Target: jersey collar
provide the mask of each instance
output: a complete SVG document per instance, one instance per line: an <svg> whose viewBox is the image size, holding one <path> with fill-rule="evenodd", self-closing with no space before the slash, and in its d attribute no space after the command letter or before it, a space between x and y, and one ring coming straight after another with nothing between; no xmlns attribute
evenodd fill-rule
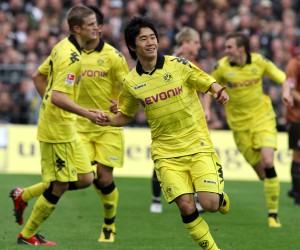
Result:
<svg viewBox="0 0 300 250"><path fill-rule="evenodd" d="M249 53L247 53L246 63L244 64L251 64L251 54ZM230 66L239 66L235 63L230 63Z"/></svg>
<svg viewBox="0 0 300 250"><path fill-rule="evenodd" d="M158 53L157 60L156 64L153 70L149 73L150 72L145 72L142 67L141 63L138 61L136 66L136 70L139 75L141 76L143 74L147 74L152 75L156 70L157 69L162 69L164 64L164 56L160 53Z"/></svg>
<svg viewBox="0 0 300 250"><path fill-rule="evenodd" d="M82 50L74 35L70 34L68 38L68 39L76 48L80 53L81 55L81 50Z"/></svg>
<svg viewBox="0 0 300 250"><path fill-rule="evenodd" d="M98 53L99 52L103 49L104 45L104 42L101 38L99 42L99 43L95 49Z"/></svg>

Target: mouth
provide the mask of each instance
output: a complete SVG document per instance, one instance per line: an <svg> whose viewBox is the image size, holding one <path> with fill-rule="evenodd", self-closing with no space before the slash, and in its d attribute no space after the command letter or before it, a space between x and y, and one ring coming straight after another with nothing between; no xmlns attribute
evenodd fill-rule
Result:
<svg viewBox="0 0 300 250"><path fill-rule="evenodd" d="M151 47L149 48L144 49L146 50L146 51L151 53L156 51L156 47Z"/></svg>

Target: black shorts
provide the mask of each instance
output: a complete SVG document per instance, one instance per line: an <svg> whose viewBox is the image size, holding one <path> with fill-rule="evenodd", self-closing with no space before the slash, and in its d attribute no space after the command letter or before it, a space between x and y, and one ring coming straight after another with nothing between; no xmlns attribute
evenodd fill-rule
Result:
<svg viewBox="0 0 300 250"><path fill-rule="evenodd" d="M288 124L287 129L288 135L289 149L300 149L300 123L291 122L289 123Z"/></svg>

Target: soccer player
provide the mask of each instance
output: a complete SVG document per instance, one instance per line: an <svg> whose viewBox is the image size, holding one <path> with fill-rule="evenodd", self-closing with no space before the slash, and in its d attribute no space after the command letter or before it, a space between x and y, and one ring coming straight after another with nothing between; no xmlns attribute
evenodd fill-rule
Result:
<svg viewBox="0 0 300 250"><path fill-rule="evenodd" d="M91 162L96 165L97 171L96 178L93 183L103 205L104 221L98 242L114 242L116 229L115 226L115 220L118 202L118 190L114 182L113 171L114 167L122 167L124 159L124 143L123 128L119 127L101 127L94 124L82 117L78 117L77 126L77 130L88 152ZM111 114L117 113L117 102L120 84L129 72L129 68L124 57L117 49L106 43L100 38L103 22L103 15L96 7L88 6L95 11L99 27L99 34L96 40L88 42L84 47L82 55L82 75L77 104L90 109L100 109Z"/></svg>
<svg viewBox="0 0 300 250"><path fill-rule="evenodd" d="M140 104L142 105L150 127L152 140L151 149L151 154L164 196L169 203L175 202L179 208L183 223L194 240L204 249L217 250L218 248L209 230L208 225L200 215L196 208L194 197L194 190L198 193L199 200L203 208L208 211L225 213L229 212L229 198L224 192L224 182L222 166L212 144L207 127L202 106L198 98L197 91L205 92L211 91L216 99L222 104L228 103L228 94L214 79L187 60L173 56L163 55L158 52L158 34L153 22L145 17L134 17L125 28L125 41L132 59L138 60L135 68L128 74L123 82L119 98L118 114L112 116L102 111L98 111L97 125L105 126L109 125L119 127L130 123L138 109Z"/></svg>
<svg viewBox="0 0 300 250"><path fill-rule="evenodd" d="M292 151L291 176L292 178L292 187L290 191L289 189L288 195L294 198L295 205L300 205L300 51L296 51L296 53L288 62L286 69L287 81L289 84L292 96L294 101L294 105L287 108L286 119L287 117L287 127L288 135L289 147Z"/></svg>
<svg viewBox="0 0 300 250"><path fill-rule="evenodd" d="M288 85L285 81L286 78L285 73L278 68L270 61L261 55L250 52L249 37L241 32L235 32L227 35L225 39L225 52L226 56L220 59L213 70L212 75L221 85L225 85L231 101L225 106L225 110L228 123L233 132L234 139L238 149L242 154L246 160L254 169L260 179L264 181L264 189L268 214L268 226L274 228L280 228L281 224L278 217L278 209L280 186L274 166L274 152L276 148L276 137L277 135L275 113L273 109L270 97L263 93L263 76L267 76L274 81L282 85L282 99L286 105L290 105L292 101Z"/></svg>
<svg viewBox="0 0 300 250"><path fill-rule="evenodd" d="M87 153L76 131L76 119L77 115L82 116L94 123L96 122L96 113L92 112L88 109L80 106L74 102L77 95L81 71L81 47L88 41L92 39L96 39L98 34L98 28L95 14L93 10L81 5L76 5L67 11L67 18L70 31L70 35L55 45L49 57L46 61L50 66L42 65L37 71L35 80L37 90L43 98L40 110L38 125L38 139L40 144L42 173L43 182L32 186L28 189L17 188L11 191L10 196L12 197L14 204L15 215L19 224L23 224L23 213L29 199L34 196L39 196L33 207L31 214L17 240L18 244L37 245L56 245L56 243L45 239L44 237L37 233L38 229L53 212L59 200L65 191L88 187L92 182L94 178L93 170ZM36 81L40 78L44 79L43 72L46 68L49 73L47 87L45 90L44 82L40 83Z"/></svg>
<svg viewBox="0 0 300 250"><path fill-rule="evenodd" d="M182 58L184 58L190 61L194 64L199 68L201 68L197 60L198 52L201 47L200 36L198 32L194 29L185 25L175 36L176 42L178 47L176 49L173 55ZM152 176L152 203L150 207L150 212L155 213L161 213L163 208L161 202L161 189L159 181L156 174L155 167ZM210 121L210 113L211 95L198 92L199 98L201 101L204 110L206 121ZM196 205L199 212L205 212L197 199L197 195L195 193Z"/></svg>

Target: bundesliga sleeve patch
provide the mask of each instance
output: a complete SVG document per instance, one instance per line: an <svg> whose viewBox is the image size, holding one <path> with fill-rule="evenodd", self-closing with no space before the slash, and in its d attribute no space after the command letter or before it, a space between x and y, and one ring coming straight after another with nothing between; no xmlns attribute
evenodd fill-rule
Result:
<svg viewBox="0 0 300 250"><path fill-rule="evenodd" d="M75 81L75 74L67 74L67 75L65 83L71 85L73 85Z"/></svg>

